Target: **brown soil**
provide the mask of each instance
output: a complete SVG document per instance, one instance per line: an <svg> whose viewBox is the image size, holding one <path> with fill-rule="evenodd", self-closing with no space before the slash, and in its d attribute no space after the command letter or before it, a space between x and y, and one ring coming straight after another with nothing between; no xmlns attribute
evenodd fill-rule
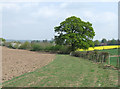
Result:
<svg viewBox="0 0 120 89"><path fill-rule="evenodd" d="M13 78L21 75L25 73L33 71L38 68L40 68L46 65L50 62L53 61L54 57L55 59L55 54L43 53L33 52L25 50L14 49L10 49L5 47L2 47L2 82L4 82Z"/></svg>

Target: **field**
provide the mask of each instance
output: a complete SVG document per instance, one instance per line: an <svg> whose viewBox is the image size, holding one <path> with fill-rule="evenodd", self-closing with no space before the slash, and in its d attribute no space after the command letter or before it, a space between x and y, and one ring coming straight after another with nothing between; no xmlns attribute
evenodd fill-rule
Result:
<svg viewBox="0 0 120 89"><path fill-rule="evenodd" d="M82 49L78 49L77 51L87 51L100 50L105 50L109 49L107 50L112 49L113 49L117 48L115 49L120 48L120 45L109 45L107 46L102 46L90 47L87 49L86 50Z"/></svg>
<svg viewBox="0 0 120 89"><path fill-rule="evenodd" d="M23 65L27 64L28 66L31 62L31 65L25 69L33 69L32 66L33 68L32 64L36 65L37 67L36 69L32 70L30 71L32 72L28 72L28 70L25 72L19 75L18 74L22 72L23 69L19 71L20 72L16 74L17 70L16 72L9 71L13 73L10 74L15 74L17 75L13 78L7 81L3 82L3 86L8 87L24 87L40 87L44 86L55 87L68 87L66 86L73 87L116 87L118 82L118 70L106 69L101 68L98 64L96 64L91 61L67 55L56 55L56 59L55 57L54 61L53 59L55 56L55 55L47 54L43 54L32 52L27 51L4 48L3 48L3 57L4 61L3 72L8 73L7 71L12 68L9 68L7 66L9 62L11 65L11 67L13 67L13 63L15 69L21 68L25 68ZM8 55L6 58L4 55L6 55L6 50L8 52L9 50ZM17 64L16 63L19 58L19 65ZM26 62L24 59L25 56L26 60ZM21 62L22 60L25 61L25 62ZM5 68L8 70L4 70ZM45 62L48 61L49 59L49 62ZM43 66L38 66L40 65L42 65ZM15 53L14 54L14 55L11 54ZM36 58L34 57L37 56ZM39 61L42 60L41 62ZM5 76L4 74L2 75ZM10 75L5 75L8 76ZM28 56L29 54L29 58ZM14 51L16 52L13 52ZM21 54L22 53L24 54ZM53 62L50 62L51 61ZM38 65L37 64L38 62ZM49 65L46 65L47 64Z"/></svg>
<svg viewBox="0 0 120 89"><path fill-rule="evenodd" d="M74 57L67 55L56 55L56 59L55 56L55 54L41 53L28 51L25 50L11 49L4 47L3 48L3 61L2 59L3 65L3 85L6 87L40 87L44 86L57 87L68 87L66 86L73 87L113 87L117 86L118 80L118 71L116 70L108 69L104 69L99 66L101 65L96 64L91 61L80 58ZM109 50L111 53L116 51L116 49L112 50ZM112 62L115 63L115 62L116 61Z"/></svg>
<svg viewBox="0 0 120 89"><path fill-rule="evenodd" d="M120 50L120 49L107 49L103 50L98 50L101 52L109 52L111 56L112 55L118 55L118 50Z"/></svg>
<svg viewBox="0 0 120 89"><path fill-rule="evenodd" d="M116 67L118 67L117 63L118 65L117 60L119 57L118 58L119 53L118 55L118 50L120 50L120 49L107 49L103 50L99 50L99 51L104 52L109 52L110 54L110 65L112 65ZM108 63L108 62L107 61L107 63Z"/></svg>
<svg viewBox="0 0 120 89"><path fill-rule="evenodd" d="M54 57L55 59L55 55L53 54L43 53L39 53L27 51L25 50L11 49L4 47L2 47L2 71L3 69L2 76L2 81L4 82L10 80L15 77L22 75L22 74L36 70L38 68L40 68L46 65L50 62L53 61Z"/></svg>

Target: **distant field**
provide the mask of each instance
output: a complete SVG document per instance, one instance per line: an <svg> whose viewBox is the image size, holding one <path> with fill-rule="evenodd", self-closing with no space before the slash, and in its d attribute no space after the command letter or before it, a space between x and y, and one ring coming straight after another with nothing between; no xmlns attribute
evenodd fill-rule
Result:
<svg viewBox="0 0 120 89"><path fill-rule="evenodd" d="M59 87L57 86L62 87L116 87L118 82L118 71L114 70L99 68L99 65L92 62L91 61L79 58L66 55L56 55L56 59L54 61L47 65L32 72L28 73L26 73L20 76L8 81L7 81L2 84L6 87L16 87L20 86L25 87Z"/></svg>
<svg viewBox="0 0 120 89"><path fill-rule="evenodd" d="M118 55L118 50L120 50L120 49L106 49L102 50L98 50L101 52L109 52L111 56L112 55Z"/></svg>
<svg viewBox="0 0 120 89"><path fill-rule="evenodd" d="M85 50L86 49L77 49L77 51L87 51L100 50L105 50L109 49L113 49L117 48L115 49L120 48L120 45L109 45L107 46L102 46L90 47L89 48Z"/></svg>
<svg viewBox="0 0 120 89"><path fill-rule="evenodd" d="M115 56L113 55L117 56L119 53L118 54L118 50L120 50L120 49L107 49L103 50L98 50L101 52L109 52L110 54L110 56ZM117 65L117 58L119 57L110 57L110 65L112 65L116 67ZM119 59L120 61L120 58Z"/></svg>

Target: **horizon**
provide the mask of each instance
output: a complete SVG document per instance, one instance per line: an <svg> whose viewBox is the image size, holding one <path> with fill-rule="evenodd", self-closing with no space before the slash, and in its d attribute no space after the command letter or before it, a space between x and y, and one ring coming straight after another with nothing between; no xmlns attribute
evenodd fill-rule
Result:
<svg viewBox="0 0 120 89"><path fill-rule="evenodd" d="M37 41L38 40L38 41L43 41L43 40L52 41L53 39L47 40L47 39L42 39L42 40L39 39L26 39L26 40L19 39L19 40L16 39L5 39L5 40L13 40L13 41L34 41L34 40ZM105 38L108 41L113 39L107 39ZM114 40L118 40L118 39L115 39L113 38ZM101 40L98 40L98 41L101 41ZM95 41L94 39L93 41ZM104 38L103 38L104 39ZM97 39L96 40L97 40Z"/></svg>

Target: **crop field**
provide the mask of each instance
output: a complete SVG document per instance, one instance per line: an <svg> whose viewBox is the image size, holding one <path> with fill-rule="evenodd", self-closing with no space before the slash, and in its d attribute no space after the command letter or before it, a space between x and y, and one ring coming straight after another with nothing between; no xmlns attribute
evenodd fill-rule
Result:
<svg viewBox="0 0 120 89"><path fill-rule="evenodd" d="M86 50L82 49L78 49L77 51L88 51L99 50L112 49L113 49L117 48L115 49L120 48L120 45L111 45L109 46L102 46L90 47Z"/></svg>

